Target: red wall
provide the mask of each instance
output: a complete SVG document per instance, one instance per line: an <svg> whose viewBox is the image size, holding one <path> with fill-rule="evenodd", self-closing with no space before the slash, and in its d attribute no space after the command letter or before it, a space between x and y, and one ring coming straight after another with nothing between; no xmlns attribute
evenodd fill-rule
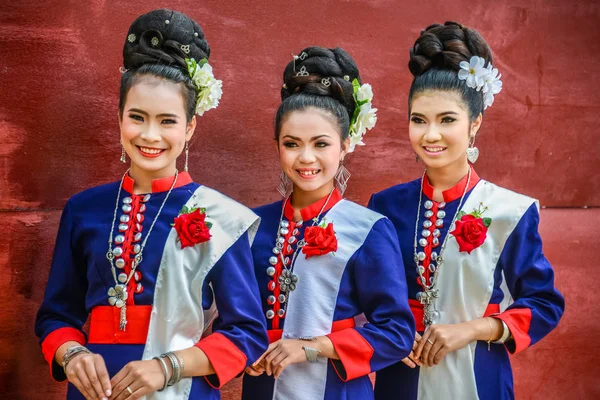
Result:
<svg viewBox="0 0 600 400"><path fill-rule="evenodd" d="M305 45L342 46L356 58L364 80L373 85L380 121L348 163L353 176L347 194L349 198L364 204L372 192L419 176L424 166L415 163L407 138L408 49L422 28L431 23L455 20L479 30L495 52L495 64L503 74L504 88L487 114L477 144L482 154L476 166L480 175L498 184L539 198L543 206L541 227L547 256L556 268L557 284L567 298L567 311L558 329L538 345L513 358L518 399L599 398L600 386L593 372L600 361L600 324L594 312L600 299L593 246L598 227L600 199L598 113L600 101L600 5L594 0L478 1L311 1L297 2L191 1L171 1L167 4L199 20L213 49L211 60L218 78L225 82L221 106L202 117L191 148L191 172L197 181L216 188L252 207L276 199L278 164L272 141L272 117L277 106L282 68ZM33 334L33 318L43 295L61 207L69 196L92 185L116 180L124 170L119 158L117 111L120 55L127 28L137 15L165 4L157 1L101 1L63 2L43 0L2 2L0 17L0 222L6 239L0 242L0 391L8 399L62 398L65 386L52 383Z"/></svg>

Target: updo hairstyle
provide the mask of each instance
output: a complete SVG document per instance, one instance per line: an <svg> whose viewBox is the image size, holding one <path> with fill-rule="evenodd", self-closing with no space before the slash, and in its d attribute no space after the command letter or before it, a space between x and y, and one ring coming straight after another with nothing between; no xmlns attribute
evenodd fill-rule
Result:
<svg viewBox="0 0 600 400"><path fill-rule="evenodd" d="M197 97L196 90L188 73L186 58L193 58L197 61L210 57L210 49L200 25L183 13L166 9L158 9L140 16L132 24L127 34L123 50L123 64L126 71L122 74L120 91L119 110L121 116L128 91L137 83L140 78L151 77L156 77L180 84L186 112L187 123L191 121L195 113Z"/></svg>
<svg viewBox="0 0 600 400"><path fill-rule="evenodd" d="M457 73L460 69L459 65L462 60L468 62L472 56L480 56L486 61L485 65L492 62L492 56L490 48L478 32L455 22L447 22L443 25L434 24L427 27L420 35L410 52L410 60L408 64L410 71L414 77L409 94L409 110L415 95L430 90L454 92L459 94L467 107L470 120L474 121L484 109L483 93L467 86L465 81L459 79Z"/></svg>

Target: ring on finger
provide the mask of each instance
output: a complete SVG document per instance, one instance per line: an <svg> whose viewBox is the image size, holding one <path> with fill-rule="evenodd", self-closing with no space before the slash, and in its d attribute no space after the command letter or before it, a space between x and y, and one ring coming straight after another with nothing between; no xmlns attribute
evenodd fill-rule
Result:
<svg viewBox="0 0 600 400"><path fill-rule="evenodd" d="M435 343L433 342L428 338L427 341L427 342L432 345Z"/></svg>
<svg viewBox="0 0 600 400"><path fill-rule="evenodd" d="M131 396L133 393L132 389L128 386L127 385L126 389Z"/></svg>

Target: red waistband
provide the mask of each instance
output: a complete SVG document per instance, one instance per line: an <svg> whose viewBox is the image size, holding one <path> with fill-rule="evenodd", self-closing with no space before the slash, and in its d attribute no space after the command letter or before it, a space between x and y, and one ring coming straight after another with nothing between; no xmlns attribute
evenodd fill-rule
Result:
<svg viewBox="0 0 600 400"><path fill-rule="evenodd" d="M145 344L149 325L152 308L150 305L137 305L133 306L127 306L127 323L125 332L119 329L120 319L120 309L112 306L98 306L93 308L91 314L89 338L88 342L96 344Z"/></svg>
<svg viewBox="0 0 600 400"><path fill-rule="evenodd" d="M425 330L423 323L423 315L424 317L423 309L423 305L417 300L409 299L409 303L410 307L415 319L416 325L416 331L421 332ZM489 315L500 313L499 304L489 304L484 313L484 317L491 316Z"/></svg>
<svg viewBox="0 0 600 400"><path fill-rule="evenodd" d="M347 318L349 319L339 320L333 322L331 332L335 332L343 330L349 328L354 328L356 325L354 318ZM267 331L269 339L269 343L272 343L282 338L282 329L272 329Z"/></svg>

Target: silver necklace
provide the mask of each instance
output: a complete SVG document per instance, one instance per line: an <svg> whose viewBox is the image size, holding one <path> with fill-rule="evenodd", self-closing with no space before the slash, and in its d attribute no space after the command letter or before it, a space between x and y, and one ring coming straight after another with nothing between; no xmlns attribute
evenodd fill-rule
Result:
<svg viewBox="0 0 600 400"><path fill-rule="evenodd" d="M450 233L460 210L471 180L471 169L469 169L467 180L465 187L456 211L451 221L448 231L440 248L439 254L432 252L432 259L436 261L437 266L429 269L434 274L429 283L423 275L425 268L419 263L425 259L425 252L417 253L417 246L418 240L419 218L422 204L423 188L423 183L426 173L425 169L421 181L420 193L415 225L414 243L413 247L414 251L414 260L421 285L422 284L424 291L417 293L417 298L423 306L424 313L423 320L423 324L427 326L431 325L437 312L434 307L433 303L434 299L439 297L439 289L436 288L437 280L437 276L443 262L443 255ZM425 217L428 218L433 214L427 215L432 211L428 210ZM424 222L429 222L427 229L431 226L431 221L427 220ZM438 240L435 234L433 240ZM441 223L438 227L442 227Z"/></svg>
<svg viewBox="0 0 600 400"><path fill-rule="evenodd" d="M127 322L126 315L126 301L128 297L127 286L134 274L138 266L143 261L143 251L146 245L147 241L154 226L159 217L166 202L178 179L178 171L176 170L175 176L173 182L162 203L155 217L141 246L139 251L131 262L132 266L131 270L126 280L119 282L116 274L116 270L114 261L115 257L115 253L112 247L113 243L113 233L115 225L124 178L128 174L129 169L124 173L119 186L113 218L109 235L108 246L106 257L110 263L112 275L115 283L115 287L110 287L108 291L108 301L110 305L120 309L120 330L125 331Z"/></svg>
<svg viewBox="0 0 600 400"><path fill-rule="evenodd" d="M272 266L267 269L267 273L270 277L275 274L275 267L279 258L283 269L278 279L280 290L285 293L279 297L279 301L285 306L290 292L294 291L298 283L298 276L293 273L293 267L296 259L300 251L306 244L305 239L298 241L295 249L292 254L292 257L284 257L283 250L285 243L285 238L283 237L289 233L289 222L284 220L284 213L287 203L291 197L291 193L283 203L282 210L279 222L276 243L273 249L274 256L269 257L269 262ZM312 219L312 227L320 223L320 217L328 203L335 189L335 187L329 194L321 209L316 217ZM290 237L288 245L293 245L296 241L295 235L299 233L298 229L295 229L294 236ZM274 318L274 312L270 309L267 313L267 318ZM285 308L279 309L279 316L282 317L285 313ZM296 224L296 228L300 228L304 221L300 221Z"/></svg>

